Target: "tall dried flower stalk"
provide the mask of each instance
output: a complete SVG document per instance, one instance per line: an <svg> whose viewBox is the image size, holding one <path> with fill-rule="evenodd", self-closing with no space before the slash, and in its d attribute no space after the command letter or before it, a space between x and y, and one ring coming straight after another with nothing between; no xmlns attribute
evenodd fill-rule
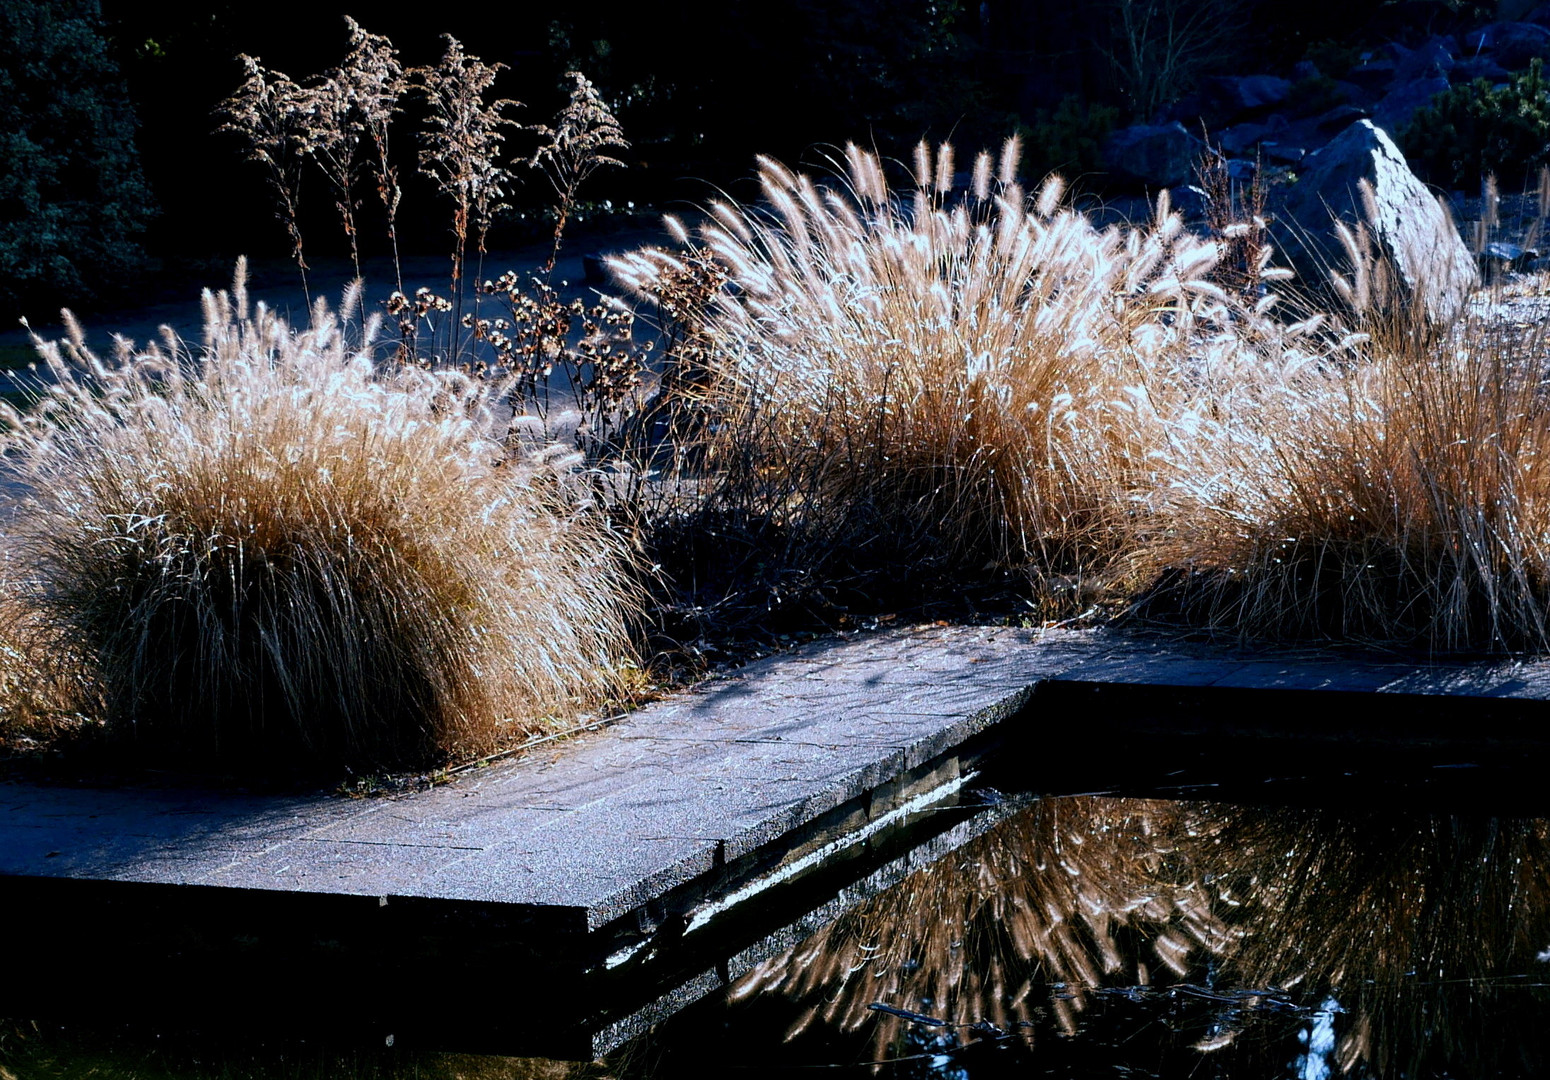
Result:
<svg viewBox="0 0 1550 1080"><path fill-rule="evenodd" d="M363 169L367 167L364 152L368 138L375 153L379 194L387 210L397 264L395 216L400 193L395 171L388 157L388 131L407 81L388 38L368 33L352 19L346 18L352 45L343 63L315 80L305 91L309 107L302 135L302 151L317 162L334 191L336 207L351 248L352 261L357 278L361 273L358 231L354 214L359 204L356 195Z"/></svg>
<svg viewBox="0 0 1550 1080"><path fill-rule="evenodd" d="M311 94L281 72L264 68L258 59L245 54L238 57L247 75L241 85L216 111L226 120L217 130L234 133L246 140L249 159L263 165L277 204L277 214L289 236L307 300L311 304L299 217L300 187L313 105Z"/></svg>
<svg viewBox="0 0 1550 1080"><path fill-rule="evenodd" d="M532 130L544 140L528 164L547 175L556 194L555 221L552 250L542 272L551 274L558 258L564 230L576 204L581 185L598 169L607 166L623 166L623 162L610 155L609 151L628 149L629 145L616 118L590 81L580 72L572 71L565 74L573 83L568 103L557 116L553 126L537 125Z"/></svg>
<svg viewBox="0 0 1550 1080"><path fill-rule="evenodd" d="M362 163L360 153L362 130L356 120L348 86L339 77L341 73L336 70L316 80L304 89L308 108L301 134L301 152L316 162L332 190L336 209L349 244L355 276L361 277L358 236L355 219L356 199L355 195Z"/></svg>
<svg viewBox="0 0 1550 1080"><path fill-rule="evenodd" d="M402 292L402 277L396 226L397 214L402 195L397 168L392 162L390 136L393 119L401 110L401 101L409 85L409 79L394 47L387 37L368 32L352 19L346 17L351 39L350 51L335 77L347 85L354 112L354 121L370 142L373 159L370 165L376 183L377 193L385 212L388 237L391 245L398 288Z"/></svg>
<svg viewBox="0 0 1550 1080"><path fill-rule="evenodd" d="M507 130L520 126L504 114L522 103L509 99L485 100L504 64L488 64L464 52L460 41L445 34L446 50L438 65L415 69L413 73L429 107L428 127L422 134L420 168L453 203L452 289L457 323L461 321L464 268L470 232L474 237L478 253L483 254L486 234L495 213L506 206L501 201L512 175L499 159Z"/></svg>

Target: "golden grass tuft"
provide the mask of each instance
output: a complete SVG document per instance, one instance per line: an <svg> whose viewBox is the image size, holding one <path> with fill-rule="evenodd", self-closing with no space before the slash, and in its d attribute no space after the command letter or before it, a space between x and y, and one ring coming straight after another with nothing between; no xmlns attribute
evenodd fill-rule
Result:
<svg viewBox="0 0 1550 1080"><path fill-rule="evenodd" d="M952 193L952 148L918 148L912 186L901 192L889 188L881 161L851 145L838 181L818 180L761 159L762 206L715 205L698 243L730 276L705 321L717 367L708 389L719 418L707 457L719 483L713 502L783 528L791 560L814 564L850 548L856 563L888 567L891 575L1004 568L1105 574L1125 543L1131 513L1127 490L1148 448L1136 421L1151 370L1187 347L1205 308L1227 299L1205 280L1217 255L1214 245L1189 236L1164 200L1153 227L1099 229L1065 202L1063 184L1053 177L1030 199L1015 182L1018 149L1013 139L996 160L980 154L970 193ZM645 292L683 266L675 255L650 250L614 263L620 278Z"/></svg>
<svg viewBox="0 0 1550 1080"><path fill-rule="evenodd" d="M713 259L731 280L704 317L712 377L700 383L715 418L698 489L723 546L742 528L755 563L786 565L807 576L908 582L1013 569L1053 583L1078 582L1077 599L1148 594L1147 612L1183 610L1191 621L1242 637L1352 639L1456 649L1547 649L1550 594L1550 402L1543 331L1469 319L1443 324L1427 318L1360 228L1343 230L1349 264L1330 292L1347 310L1318 312L1263 287L1283 277L1264 245L1230 294L1210 283L1221 250L1186 233L1163 199L1151 225L1100 229L1065 203L1058 179L1027 199L1015 183L1016 147L976 159L969 193L953 192L951 152L921 146L906 190L891 190L879 160L851 146L838 181L817 180L762 160L760 206L716 205L687 257L652 250L615 263L620 276L646 293L699 256Z"/></svg>
<svg viewBox="0 0 1550 1080"><path fill-rule="evenodd" d="M630 567L625 547L590 504L588 487L559 450L515 460L492 435L501 389L451 372L378 368L320 303L308 330L294 331L261 305L250 313L240 268L233 292L206 296L206 339L197 352L172 337L138 352L122 340L112 362L91 355L73 322L71 341L39 345L54 382L32 410L6 412L8 464L28 490L9 530L14 563L25 571L15 599L82 661L110 732L167 759L245 769L280 765L296 770L422 767L495 749L611 694L629 649Z"/></svg>
<svg viewBox="0 0 1550 1080"><path fill-rule="evenodd" d="M1159 416L1156 487L1139 495L1153 520L1136 557L1163 577L1156 595L1194 621L1243 638L1347 640L1443 650L1542 651L1550 647L1550 469L1550 395L1543 324L1518 325L1463 311L1454 321L1436 322L1363 228L1339 227L1347 264L1330 282L1344 310L1324 313L1296 328L1244 319L1234 332L1255 331L1226 378L1207 375ZM1370 189L1364 190L1367 214L1376 212ZM1453 273L1453 264L1443 259L1434 272Z"/></svg>
<svg viewBox="0 0 1550 1080"><path fill-rule="evenodd" d="M1153 501L1158 517L1151 558L1188 573L1173 580L1191 617L1245 637L1338 639L1426 646L1434 649L1545 650L1550 597L1550 413L1543 328L1502 326L1471 319L1445 329L1417 326L1410 336L1387 317L1376 333L1351 338L1349 348L1301 365L1266 357L1237 385L1173 417L1174 436L1158 454L1168 479Z"/></svg>
<svg viewBox="0 0 1550 1080"><path fill-rule="evenodd" d="M21 753L52 744L92 724L90 718L99 703L78 656L72 654L69 641L48 624L34 607L19 600L19 588L8 578L0 578L0 753Z"/></svg>

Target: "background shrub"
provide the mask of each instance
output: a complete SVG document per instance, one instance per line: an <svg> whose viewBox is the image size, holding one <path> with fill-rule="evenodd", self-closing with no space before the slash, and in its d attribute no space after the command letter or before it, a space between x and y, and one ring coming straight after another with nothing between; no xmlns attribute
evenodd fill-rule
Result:
<svg viewBox="0 0 1550 1080"><path fill-rule="evenodd" d="M1347 96L1333 76L1318 74L1299 79L1292 85L1285 107L1295 116L1316 116L1347 102Z"/></svg>
<svg viewBox="0 0 1550 1080"><path fill-rule="evenodd" d="M1486 175L1495 175L1504 182L1516 183L1550 160L1550 86L1544 78L1542 61L1536 58L1528 69L1500 88L1483 79L1436 94L1429 106L1419 111L1399 139L1405 154L1427 180L1454 188L1478 185Z"/></svg>
<svg viewBox="0 0 1550 1080"><path fill-rule="evenodd" d="M144 183L134 140L136 121L103 35L97 0L9 0L0 7L0 314L9 323L29 306L89 302L122 283L141 260L140 237L151 214L151 196Z"/></svg>
<svg viewBox="0 0 1550 1080"><path fill-rule="evenodd" d="M1027 133L1027 147L1031 163L1043 173L1053 172L1079 177L1098 171L1100 167L1100 151L1104 138L1120 123L1121 111L1117 107L1094 102L1085 102L1077 95L1067 95L1054 110L1038 110L1034 123Z"/></svg>

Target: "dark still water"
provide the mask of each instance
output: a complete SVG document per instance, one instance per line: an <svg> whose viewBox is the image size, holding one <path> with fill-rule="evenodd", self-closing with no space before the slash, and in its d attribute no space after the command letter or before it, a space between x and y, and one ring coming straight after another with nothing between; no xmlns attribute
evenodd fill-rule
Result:
<svg viewBox="0 0 1550 1080"><path fill-rule="evenodd" d="M1425 813L1246 807L1218 803L1079 796L1045 799L736 983L725 1003L689 1010L658 1030L657 1063L667 1075L689 1075L718 1061L758 1075L805 1065L871 1063L882 1076L1247 1076L1260 1077L1545 1075L1550 1056L1550 820Z"/></svg>
<svg viewBox="0 0 1550 1080"><path fill-rule="evenodd" d="M1100 1077L1529 1077L1550 1074L1550 818L1501 815L1478 783L1451 796L1410 803L1339 800L1333 805L1286 807L1210 801L1080 795L1034 799L990 831L872 900L601 1062L580 1064L286 1043L283 1031L201 1038L9 1021L0 1026L0 1077L641 1077L877 1076L893 1078ZM340 994L370 992L340 973Z"/></svg>

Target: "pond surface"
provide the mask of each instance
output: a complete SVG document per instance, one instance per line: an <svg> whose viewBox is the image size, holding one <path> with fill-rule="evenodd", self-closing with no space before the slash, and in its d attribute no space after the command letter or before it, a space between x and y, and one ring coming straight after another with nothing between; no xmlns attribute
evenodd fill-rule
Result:
<svg viewBox="0 0 1550 1080"><path fill-rule="evenodd" d="M0 1077L649 1077L857 1075L894 1078L1093 1077L1540 1077L1550 1067L1550 823L1534 773L1477 768L1417 766L1398 778L1267 784L1254 802L1240 777L1226 802L1213 784L1172 794L1006 796L1011 814L996 827L749 973L723 993L686 1009L601 1063L584 1064L418 1053L404 1048L332 1048L286 1042L281 1031L202 1038L9 1022L0 1026ZM341 994L367 991L341 975Z"/></svg>
<svg viewBox="0 0 1550 1080"><path fill-rule="evenodd" d="M687 1011L656 1033L665 1075L691 1075L718 1060L770 1075L798 1065L876 1062L882 1076L1250 1076L1259 1077L1544 1075L1550 1036L1550 820L1377 810L1243 807L1212 802L1080 796L1039 800L989 833L733 985L724 1004Z"/></svg>

